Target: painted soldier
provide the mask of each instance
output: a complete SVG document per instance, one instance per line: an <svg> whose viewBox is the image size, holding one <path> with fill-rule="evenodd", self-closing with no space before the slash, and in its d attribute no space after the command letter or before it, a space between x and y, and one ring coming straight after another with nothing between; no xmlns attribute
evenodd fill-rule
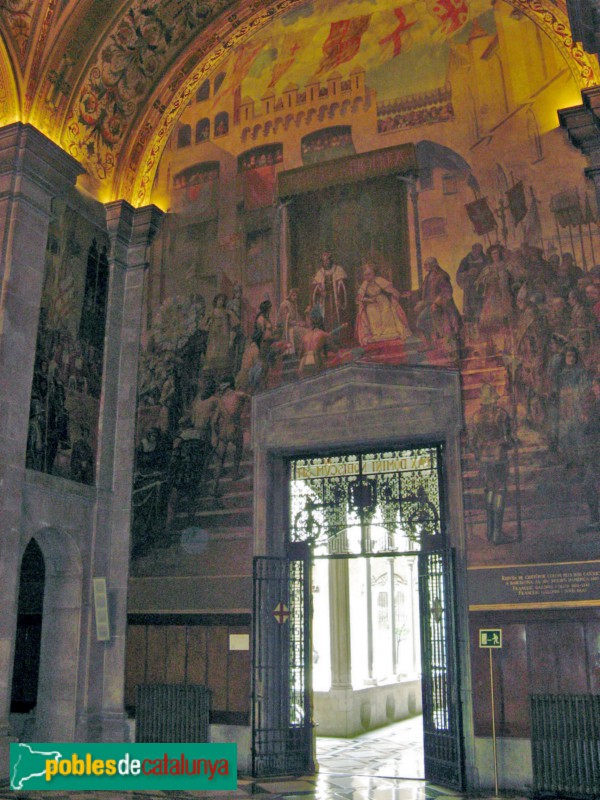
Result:
<svg viewBox="0 0 600 800"><path fill-rule="evenodd" d="M456 282L463 291L463 320L466 326L467 333L470 338L476 338L477 333L476 329L483 302L483 289L477 284L477 280L485 266L489 263L489 259L480 243L474 243L470 251L461 261L456 276Z"/></svg>
<svg viewBox="0 0 600 800"><path fill-rule="evenodd" d="M215 444L214 451L215 455L214 492L215 497L219 497L220 491L219 486L229 445L234 445L234 458L231 478L236 481L239 477L243 451L243 435L242 416L250 397L247 393L234 389L233 380L229 379L219 387L218 396L218 405L213 418L213 435Z"/></svg>
<svg viewBox="0 0 600 800"><path fill-rule="evenodd" d="M584 467L583 482L584 495L589 509L590 517L589 524L578 529L578 533L595 532L600 531L600 413L600 376L594 376L591 383L591 389L584 403L583 414L583 463Z"/></svg>
<svg viewBox="0 0 600 800"><path fill-rule="evenodd" d="M503 341L508 325L513 313L513 299L511 287L511 275L504 257L505 251L501 244L495 243L487 251L490 262L482 271L476 283L483 290L483 299L479 322L479 332L487 343L487 354L492 355L503 349Z"/></svg>
<svg viewBox="0 0 600 800"><path fill-rule="evenodd" d="M475 456L484 488L484 500L485 504L488 541L494 544L501 544L507 541L503 536L503 521L509 471L509 453L514 444L511 432L511 423L509 415L498 403L499 395L492 385L486 384L482 387L480 399L480 408L475 414L471 427L471 446Z"/></svg>

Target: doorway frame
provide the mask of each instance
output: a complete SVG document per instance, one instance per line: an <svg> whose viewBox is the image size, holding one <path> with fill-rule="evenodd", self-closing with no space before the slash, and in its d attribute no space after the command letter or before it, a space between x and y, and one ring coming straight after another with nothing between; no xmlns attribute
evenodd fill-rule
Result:
<svg viewBox="0 0 600 800"><path fill-rule="evenodd" d="M301 381L281 386L253 397L251 438L254 457L254 556L285 557L287 537L287 464L290 458L308 453L351 452L371 447L400 449L405 446L440 444L444 446L444 469L442 477L446 502L445 511L448 543L455 551L457 642L461 680L460 691L465 761L465 783L467 789L477 787L469 646L464 515L462 487L460 438L464 427L459 372L451 369L415 366L392 366L362 363L352 363Z"/></svg>

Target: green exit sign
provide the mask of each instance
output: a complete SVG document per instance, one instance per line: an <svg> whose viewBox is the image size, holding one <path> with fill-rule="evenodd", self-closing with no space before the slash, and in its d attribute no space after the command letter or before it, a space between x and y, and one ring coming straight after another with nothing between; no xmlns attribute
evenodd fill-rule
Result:
<svg viewBox="0 0 600 800"><path fill-rule="evenodd" d="M502 648L502 629L479 629L479 646L482 648Z"/></svg>

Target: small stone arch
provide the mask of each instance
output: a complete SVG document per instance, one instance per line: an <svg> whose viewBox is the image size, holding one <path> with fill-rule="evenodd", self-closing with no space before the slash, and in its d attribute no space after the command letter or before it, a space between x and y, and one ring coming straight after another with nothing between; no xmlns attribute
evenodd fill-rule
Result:
<svg viewBox="0 0 600 800"><path fill-rule="evenodd" d="M216 95L221 87L226 76L226 72L222 71L215 77L213 87L213 96Z"/></svg>
<svg viewBox="0 0 600 800"><path fill-rule="evenodd" d="M229 133L229 115L227 111L222 111L216 115L214 121L213 136L216 138L220 136L223 136Z"/></svg>
<svg viewBox="0 0 600 800"><path fill-rule="evenodd" d="M207 78L200 86L196 92L196 102L202 102L210 98L210 80Z"/></svg>
<svg viewBox="0 0 600 800"><path fill-rule="evenodd" d="M207 118L202 118L197 122L195 130L195 143L206 141L210 139L210 120Z"/></svg>
<svg viewBox="0 0 600 800"><path fill-rule="evenodd" d="M192 140L192 134L191 127L188 123L180 126L177 135L177 147L178 149L186 147L190 145Z"/></svg>
<svg viewBox="0 0 600 800"><path fill-rule="evenodd" d="M48 527L39 530L24 543L21 560L28 542L33 538L42 551L45 567L45 585L43 606L38 695L35 717L34 741L73 741L75 734L77 702L77 685L83 591L83 569L81 555L73 539L67 534L55 528Z"/></svg>

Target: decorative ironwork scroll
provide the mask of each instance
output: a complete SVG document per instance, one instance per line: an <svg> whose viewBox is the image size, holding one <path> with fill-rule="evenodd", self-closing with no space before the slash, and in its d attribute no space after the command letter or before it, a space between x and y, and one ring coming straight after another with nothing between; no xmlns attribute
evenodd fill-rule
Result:
<svg viewBox="0 0 600 800"><path fill-rule="evenodd" d="M312 546L315 556L346 555L371 555L381 553L397 553L442 547L443 539L440 490L441 447L346 455L294 459L291 464L290 538L292 542L305 542Z"/></svg>

